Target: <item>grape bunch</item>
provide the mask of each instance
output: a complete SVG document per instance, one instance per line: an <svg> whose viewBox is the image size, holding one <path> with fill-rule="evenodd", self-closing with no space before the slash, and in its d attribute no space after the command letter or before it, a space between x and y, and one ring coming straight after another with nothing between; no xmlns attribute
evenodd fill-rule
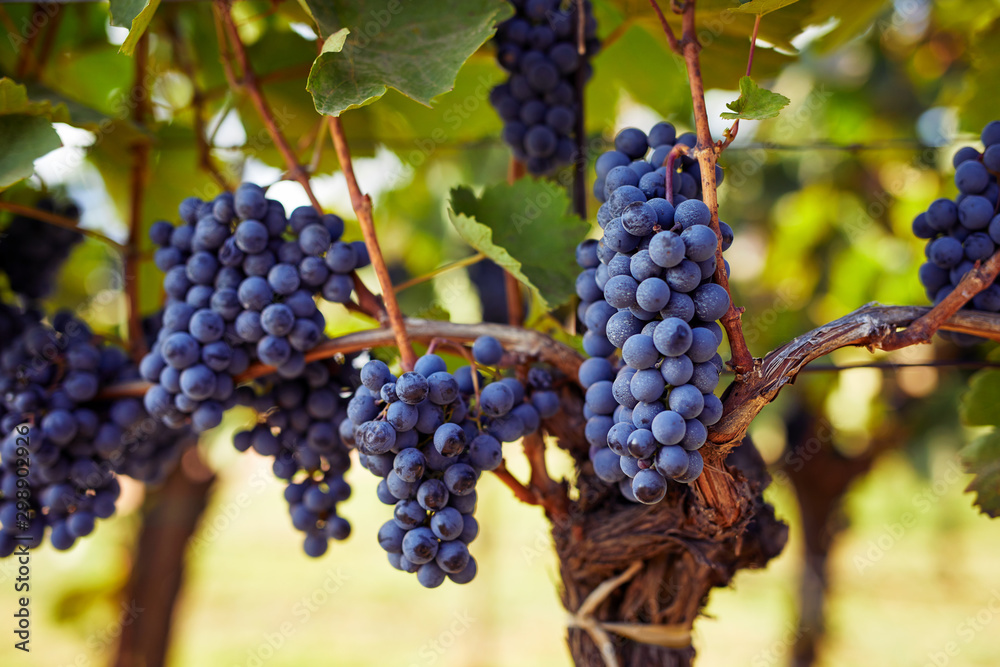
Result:
<svg viewBox="0 0 1000 667"><path fill-rule="evenodd" d="M561 9L561 0L512 0L516 15L499 25L495 39L498 63L510 74L510 79L491 90L490 101L504 123L502 136L518 160L525 162L529 173L540 175L548 173L572 160L575 152L574 135L580 109L577 103L577 87L591 76L590 58L598 49L596 26L589 1L583 3L585 15L585 54L579 54L577 35L578 3L574 0L566 10Z"/></svg>
<svg viewBox="0 0 1000 667"><path fill-rule="evenodd" d="M328 361L308 363L300 377L288 380L276 374L259 379L238 388L237 399L240 404L254 408L258 414L258 422L252 429L236 433L233 444L239 452L252 449L262 456L273 457L273 475L287 482L285 496L294 527L305 533L304 552L311 557L319 557L326 552L329 539L344 540L350 535L350 524L337 514L337 504L349 498L351 489L343 477L350 466L349 450L341 435L341 426L347 422L347 400L358 384L358 374L348 359L344 364Z"/></svg>
<svg viewBox="0 0 1000 667"><path fill-rule="evenodd" d="M343 220L334 214L319 215L312 207L298 207L287 218L281 203L267 199L261 187L245 182L234 193L224 192L208 203L191 197L180 204L180 227L161 220L151 227L150 234L157 247L153 261L165 274L162 284L168 298L155 345L139 366L143 377L154 384L145 395L146 410L174 428L190 423L197 433L219 425L225 410L235 404L234 379L256 361L275 367L282 378L297 378L305 371L305 354L324 338L325 320L314 302L317 294L332 302L347 303L354 288L352 272L370 261L363 244L340 241L344 228Z"/></svg>
<svg viewBox="0 0 1000 667"><path fill-rule="evenodd" d="M665 198L666 161L673 148L679 144L693 149L697 141L696 134L688 132L678 136L673 124L662 122L655 125L647 134L636 128L627 128L617 135L614 142L614 150L603 153L595 162L596 178L593 188L593 194L601 203L606 203L614 191L624 186L637 187L648 200ZM697 160L684 153L675 157L672 179L673 205L676 206L688 199L702 199L701 167ZM610 220L608 208L603 205L598 212L598 222L603 227ZM724 171L716 164L716 181L719 186L724 181Z"/></svg>
<svg viewBox="0 0 1000 667"><path fill-rule="evenodd" d="M993 121L984 128L981 135L984 151L971 147L965 147L956 152L952 160L956 170L954 178L959 193L955 199L941 198L931 203L927 210L916 217L912 225L913 233L919 238L928 240L925 250L927 261L919 268L919 277L929 299L936 305L951 293L977 261L984 261L993 255L1000 243L1000 217L997 213L1000 202L1000 187L997 175L1000 171L1000 121ZM971 307L981 311L1000 312L1000 285L995 283L972 298ZM979 338L948 333L949 338L958 342L978 342Z"/></svg>
<svg viewBox="0 0 1000 667"><path fill-rule="evenodd" d="M0 272L7 274L11 291L33 300L47 296L51 291L57 274L74 246L82 241L83 235L73 230L49 225L21 216L15 216L12 220L0 233ZM80 212L75 204L60 205L46 197L36 204L37 209L75 220L79 218Z"/></svg>
<svg viewBox="0 0 1000 667"><path fill-rule="evenodd" d="M667 492L667 479L689 484L700 475L704 463L698 450L706 441L708 428L722 417L722 402L714 395L723 365L718 349L724 337L717 321L728 311L730 301L726 290L713 282L719 238L710 226L710 210L687 185L691 198L676 192L673 205L665 197L665 168L652 166L663 160L676 135L672 125L659 122L647 135L634 127L622 131L615 139L616 149L597 158L598 182L603 181L603 203L597 213L603 239L583 241L577 249L577 260L582 269L576 285L581 302L577 313L586 330L582 341L589 358L580 366L579 379L586 392L586 433L596 474L607 483L617 483L626 499L649 504L659 502ZM732 243L732 229L720 221L723 251ZM672 182L681 181L694 166L680 164ZM608 359L618 351L622 358L620 367ZM650 162L643 158L653 145Z"/></svg>
<svg viewBox="0 0 1000 667"><path fill-rule="evenodd" d="M174 465L185 447L194 443L190 434L169 432L148 416L140 400L133 398L103 400L99 394L104 387L138 379L138 370L119 347L99 343L87 325L66 312L55 314L50 325L37 319L37 313L24 313L23 334L5 343L0 356L0 425L4 437L0 449L0 555L8 555L14 549L16 532L25 528L16 500L23 499L28 505L28 522L35 547L40 543L46 525L51 528L49 539L54 547L63 551L94 530L96 520L112 516L120 490L115 474L125 474L147 482L160 482ZM25 452L29 463L22 485L18 486L18 465L23 466ZM25 491L29 497L18 496L18 491Z"/></svg>
<svg viewBox="0 0 1000 667"><path fill-rule="evenodd" d="M559 396L551 389L552 377L545 368L533 368L528 375L527 387L515 377L500 377L498 370L490 370L491 382L478 370L478 366L497 368L505 353L498 339L483 335L472 344L473 366L463 366L451 374L442 358L432 352L419 358L413 371L394 376L385 363L372 359L361 368L361 384L348 406L348 415L353 426L353 438L362 466L380 478L377 493L381 502L394 507L393 517L379 529L378 539L394 569L416 574L421 586L436 588L448 577L455 583L467 583L475 577L478 567L468 548L480 530L474 515L477 501L476 483L482 472L496 469L503 462L502 445L539 430L541 422L559 410Z"/></svg>

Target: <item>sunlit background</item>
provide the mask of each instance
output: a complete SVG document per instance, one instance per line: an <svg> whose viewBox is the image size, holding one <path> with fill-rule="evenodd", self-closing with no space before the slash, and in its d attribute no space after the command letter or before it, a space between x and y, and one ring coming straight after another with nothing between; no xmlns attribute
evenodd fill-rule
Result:
<svg viewBox="0 0 1000 667"><path fill-rule="evenodd" d="M715 590L693 633L700 666L785 666L804 635L817 634L819 666L1000 665L1000 527L974 509L957 451L975 434L959 425L957 403L972 371L946 368L823 370L872 360L867 351L851 349L822 360L758 418L750 432L776 478L765 495L792 529L787 549L763 571L739 573L731 589ZM916 273L924 251L909 229L912 218L937 196L952 196L951 155L960 145L975 145L982 123L997 116L998 41L1000 8L997 2L902 0L891 2L849 2L843 19L811 23L787 45L761 45L753 75L793 101L777 120L742 123L738 139L722 156L721 216L737 231L728 259L750 346L756 355L867 302L926 304ZM236 410L199 445L219 479L187 557L187 575L175 612L169 664L177 667L338 665L477 666L569 665L557 565L541 510L520 504L489 474L480 482L480 536L472 546L480 571L474 583L428 590L388 565L374 535L390 513L375 497L375 478L356 465L348 476L355 493L343 508L354 534L316 561L305 557L267 460L233 450L230 436L252 416ZM451 228L445 213L450 188L503 181L509 156L486 96L502 76L488 44L463 67L454 90L426 109L392 91L376 104L344 116L360 183L374 197L377 229L397 283L474 253ZM119 514L65 554L46 545L33 556L33 655L38 665L110 665L122 627L144 612L121 601L141 523L142 488L127 484ZM690 130L690 105L685 80L645 2L594 1L604 43L587 94L587 125L597 152L623 127L647 128L662 118ZM261 72L290 71L264 88L294 146L319 166L314 189L325 208L351 219L349 197L329 142L316 156L318 120L303 81L315 49L302 10L243 1L241 34ZM3 195L30 204L43 188L78 201L83 224L121 242L127 236L128 125L120 121L105 135L60 124L64 147L36 162L36 177ZM207 131L215 138L213 156L236 177L268 186L281 178L282 164L249 103L225 90L207 3L165 3L161 18L189 32L208 96ZM115 52L126 31L108 26L103 5L65 6L47 70L35 82L94 112L115 118L131 80L132 61ZM210 179L198 169L192 130L192 80L171 60L172 44L152 36L156 154L145 211L148 220L173 217L183 196L215 194ZM51 305L74 307L102 334L122 335L125 308L115 251L89 238L75 249ZM815 531L829 546L825 628L798 625L802 599L816 603L816 582L804 560L803 519L793 480L814 499L841 483L846 494ZM474 323L483 317L473 269L453 270L399 294L405 313ZM719 118L745 65L748 25L743 17L709 33L705 50L707 99L716 137L727 127ZM892 354L894 362L982 358L984 352L938 343ZM326 311L331 336L371 325L336 305ZM268 191L287 208L309 203L300 185L281 181ZM156 309L159 276L150 262L139 278L148 312ZM4 4L7 28L30 16L32 5ZM6 39L0 46L0 72L12 72L17 53ZM571 477L569 459L550 446L550 470ZM514 475L527 474L515 444L506 455ZM12 588L14 565L1 562L0 589ZM361 238L356 223L348 222L347 239ZM821 14L827 2L802 2Z"/></svg>

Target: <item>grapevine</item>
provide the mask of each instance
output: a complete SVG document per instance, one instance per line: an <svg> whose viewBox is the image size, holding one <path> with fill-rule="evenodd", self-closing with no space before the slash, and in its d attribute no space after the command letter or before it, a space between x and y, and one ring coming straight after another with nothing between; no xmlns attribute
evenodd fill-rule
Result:
<svg viewBox="0 0 1000 667"><path fill-rule="evenodd" d="M961 20L891 2L892 20L880 26L877 8L848 3L538 0L443 0L434 3L280 2L256 10L228 0L182 4L112 0L106 5L12 7L0 11L11 40L0 46L0 190L0 557L21 568L27 550L86 551L116 537L110 521L138 528L123 597L145 611L119 628L117 665L164 665L190 548L216 484L233 458L265 469L293 537L267 546L306 568L336 568L353 547L380 547L374 572L439 616L442 595L484 594L489 582L517 576L490 557L494 545L511 543L497 532L491 483L544 517L555 555L569 651L578 665L690 665L710 594L744 569L764 567L785 549L790 531L765 493L773 475L794 485L810 574L822 582L837 514L852 483L892 447L908 455L947 421L940 413L913 415L947 387L964 392L959 417L980 436L960 455L983 513L999 516L994 361L984 350L941 345L901 364L895 351L944 339L966 347L1000 339L1000 120L986 123L975 146L949 130L946 109L982 128L990 101L968 81L995 75L982 47L997 41L1000 11L982 9L969 36ZM886 375L869 394L817 379L752 429L755 420L801 373L861 369ZM803 585L796 662L807 663L821 638L824 586ZM887 91L896 103L891 124L862 129L823 112L850 104L853 121ZM869 170L863 129L884 138L877 150L920 150L904 168L896 153ZM771 301L777 282L790 276L815 298ZM952 146L954 179L931 195L943 146ZM863 226L851 226L842 201L876 199ZM968 77L962 86L927 84L928 64ZM846 186L837 151L856 161L866 177ZM901 218L924 245L925 260L909 263L918 241L895 233ZM902 102L933 93L933 112L909 113ZM879 354L871 363L839 358L846 347ZM400 609L374 595L366 602L388 618ZM931 306L861 303L919 301L918 280ZM852 450L835 432L851 419ZM341 591L333 613L355 613ZM824 410L836 426L822 438ZM94 61L112 65L90 77Z"/></svg>

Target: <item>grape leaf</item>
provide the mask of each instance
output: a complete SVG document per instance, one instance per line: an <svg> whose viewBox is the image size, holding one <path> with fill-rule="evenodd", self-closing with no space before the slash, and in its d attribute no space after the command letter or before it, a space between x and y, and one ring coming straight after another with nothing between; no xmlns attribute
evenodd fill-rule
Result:
<svg viewBox="0 0 1000 667"><path fill-rule="evenodd" d="M975 502L982 512L993 518L1000 517L1000 431L996 431L980 437L963 450L962 454L965 465L967 471L975 476L966 488L966 492L973 492L977 496Z"/></svg>
<svg viewBox="0 0 1000 667"><path fill-rule="evenodd" d="M962 398L961 407L961 416L964 423L970 426L1000 426L1000 411L996 410L1000 402L1000 370L991 370L987 369L974 374L970 381L969 389Z"/></svg>
<svg viewBox="0 0 1000 667"><path fill-rule="evenodd" d="M161 0L110 0L111 24L118 27L124 27L129 29L129 33L118 52L126 55L132 55L139 40L147 28L159 5Z"/></svg>
<svg viewBox="0 0 1000 667"><path fill-rule="evenodd" d="M0 115L14 114L32 116L41 116L56 122L69 122L69 112L64 104L53 105L50 100L39 100L33 101L29 99L26 86L19 84L7 77L2 77L0 81Z"/></svg>
<svg viewBox="0 0 1000 667"><path fill-rule="evenodd" d="M800 0L753 0L747 1L741 0L739 7L734 8L734 11L745 13L749 13L763 15L789 5L794 4Z"/></svg>
<svg viewBox="0 0 1000 667"><path fill-rule="evenodd" d="M36 159L62 146L61 142L51 123L43 117L18 114L0 115L0 146L4 147L0 155L0 188L5 188L20 180L31 176L34 169L33 164Z"/></svg>
<svg viewBox="0 0 1000 667"><path fill-rule="evenodd" d="M500 184L487 187L478 198L470 188L462 186L452 190L449 217L463 239L512 274L531 289L546 310L565 303L574 294L576 274L580 271L575 261L575 247L588 233L590 225L571 213L569 199L563 191L549 184L529 179L521 179L512 185Z"/></svg>
<svg viewBox="0 0 1000 667"><path fill-rule="evenodd" d="M65 122L70 117L64 104L53 105L49 100L35 101L29 100L26 87L6 77L0 79L0 145L3 149L0 153L0 188L5 188L32 175L34 160L63 145L52 125L52 121Z"/></svg>
<svg viewBox="0 0 1000 667"><path fill-rule="evenodd" d="M732 120L738 119L753 120L761 120L776 117L784 107L790 103L789 98L774 92L761 88L748 76L740 78L740 98L726 105L735 113L725 112L721 114L721 118Z"/></svg>
<svg viewBox="0 0 1000 667"><path fill-rule="evenodd" d="M316 109L321 113L336 116L349 109L366 105L384 95L390 87L429 107L433 98L452 89L459 70L465 61L494 33L496 24L512 13L509 3L498 0L442 0L432 3L373 0L306 0L306 4L319 24L323 34L335 36L346 30L341 44L327 42L322 53L315 59L308 78L307 89L312 95Z"/></svg>

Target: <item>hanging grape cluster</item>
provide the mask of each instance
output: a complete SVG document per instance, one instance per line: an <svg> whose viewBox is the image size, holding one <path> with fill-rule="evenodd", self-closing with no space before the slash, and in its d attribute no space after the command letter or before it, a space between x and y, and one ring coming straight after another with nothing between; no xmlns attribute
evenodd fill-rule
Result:
<svg viewBox="0 0 1000 667"><path fill-rule="evenodd" d="M673 203L666 199L667 158L676 142L693 147L694 135L677 136L674 127L666 122L655 125L648 134L634 128L624 130L615 138L615 149L597 158L595 192L602 204L596 216L603 231L602 239L585 241L577 248L577 260L582 269L576 285L581 302L577 313L586 330L582 342L589 357L580 368L579 379L586 392L586 436L596 474L604 481L619 485L625 498L648 504L659 502L667 493L668 479L689 484L701 474L704 462L698 450L706 443L707 429L722 417L722 403L714 393L724 364L718 351L724 336L717 321L729 310L729 295L713 281L720 239L711 227L711 213L700 197L700 170L697 162L683 156L675 162L671 180ZM732 229L720 221L723 251L733 242Z"/></svg>
<svg viewBox="0 0 1000 667"><path fill-rule="evenodd" d="M189 423L197 433L219 425L225 410L235 404L235 379L256 361L274 367L282 378L298 378L306 370L305 354L324 339L325 320L315 304L317 295L337 303L349 302L354 286L352 272L370 262L363 244L340 241L344 228L343 220L334 214L319 215L312 207L298 207L287 218L281 203L267 199L261 187L245 182L233 193L224 192L208 203L191 197L180 205L181 226L160 221L151 226L151 238L159 247L153 260L164 273L163 286L168 298L154 348L141 362L142 377L155 384L144 396L148 411L174 428Z"/></svg>
<svg viewBox="0 0 1000 667"><path fill-rule="evenodd" d="M919 268L919 277L929 299L936 305L950 294L978 261L984 261L993 255L1000 243L1000 217L997 213L1000 205L1000 187L997 175L1000 171L1000 121L993 121L984 128L981 135L984 151L971 147L963 147L952 157L955 170L954 181L960 193L953 199L939 198L915 218L912 225L913 233L919 238L927 240L925 250L927 261ZM1000 284L995 283L976 295L966 307L989 312L1000 312ZM958 343L975 343L981 339L965 335L941 332Z"/></svg>
<svg viewBox="0 0 1000 667"><path fill-rule="evenodd" d="M574 0L567 9L562 9L560 0L512 0L516 15L499 25L494 41L497 47L497 61L510 75L510 79L491 90L490 101L504 123L502 137L530 173L538 175L546 174L569 163L576 152L574 139L580 110L578 88L591 77L592 69L589 60L600 46L596 38L596 22L591 14L591 2L584 2L584 53L580 53L578 35L578 3Z"/></svg>
<svg viewBox="0 0 1000 667"><path fill-rule="evenodd" d="M473 515L477 504L476 484L482 472L496 469L502 463L502 445L539 430L542 419L553 416L559 409L559 397L551 388L551 374L541 367L530 370L526 384L516 377L501 377L498 366L505 354L499 340L487 335L476 339L471 350L475 364L448 371L444 359L433 353L419 358L413 371L394 376L382 361L371 360L361 369L361 383L347 410L354 427L353 437L363 466L381 479L377 488L380 501L393 507L393 517L378 530L378 541L394 568L416 574L420 584L431 589L449 578L456 583L467 583L475 577L478 567L467 546L478 536L479 526Z"/></svg>
<svg viewBox="0 0 1000 667"><path fill-rule="evenodd" d="M149 416L138 398L104 399L102 392L112 386L138 380L138 369L121 348L100 340L85 323L64 310L47 319L37 301L51 292L53 281L80 235L70 230L59 229L53 234L36 222L16 217L6 229L0 257L0 269L6 274L16 302L0 304L0 538L0 556L10 555L17 544L38 547L47 533L52 546L63 551L94 531L97 520L113 516L121 489L116 475L126 475L145 483L161 483L195 439L187 430L171 431ZM72 217L78 215L74 206L58 207L43 199L38 208Z"/></svg>

